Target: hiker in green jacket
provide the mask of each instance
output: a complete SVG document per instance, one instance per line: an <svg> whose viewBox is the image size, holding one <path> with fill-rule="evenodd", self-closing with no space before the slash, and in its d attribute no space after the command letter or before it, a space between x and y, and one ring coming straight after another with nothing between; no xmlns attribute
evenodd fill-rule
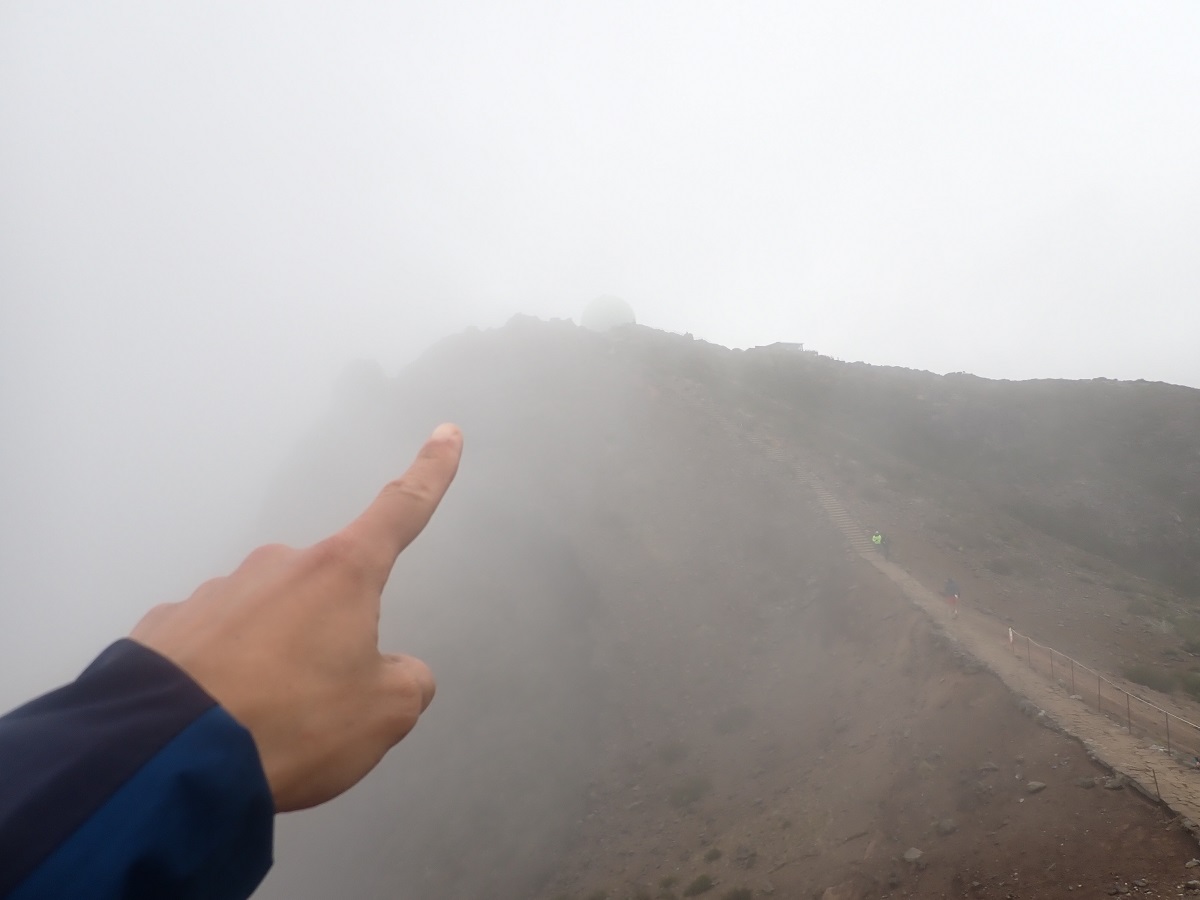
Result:
<svg viewBox="0 0 1200 900"><path fill-rule="evenodd" d="M876 548L883 552L885 559L890 559L890 553L887 541L877 528L872 535L871 539Z"/></svg>

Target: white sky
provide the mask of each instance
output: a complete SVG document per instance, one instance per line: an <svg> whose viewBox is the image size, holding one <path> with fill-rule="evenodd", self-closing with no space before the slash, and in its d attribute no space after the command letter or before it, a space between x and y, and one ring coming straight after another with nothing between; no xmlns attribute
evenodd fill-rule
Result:
<svg viewBox="0 0 1200 900"><path fill-rule="evenodd" d="M1200 386L1200 6L1193 2L630 3L103 2L0 3L0 460L0 679L45 657L55 678L127 625L150 602L183 592L232 556L269 473L324 405L333 377L352 358L376 358L391 372L439 338L469 325L498 325L515 312L574 317L588 298L609 292L630 300L643 323L737 347L791 339L840 358L1000 377L1138 377ZM65 627L49 645L47 622Z"/></svg>

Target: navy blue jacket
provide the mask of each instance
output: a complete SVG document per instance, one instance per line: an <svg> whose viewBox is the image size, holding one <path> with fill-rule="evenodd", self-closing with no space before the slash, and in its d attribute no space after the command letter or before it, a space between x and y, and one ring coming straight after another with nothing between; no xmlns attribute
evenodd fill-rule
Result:
<svg viewBox="0 0 1200 900"><path fill-rule="evenodd" d="M94 900L170 898L217 900L249 897L271 866L274 806L252 736L185 673L163 657L133 641L122 639L105 650L75 682L41 697L0 718L0 898Z"/></svg>

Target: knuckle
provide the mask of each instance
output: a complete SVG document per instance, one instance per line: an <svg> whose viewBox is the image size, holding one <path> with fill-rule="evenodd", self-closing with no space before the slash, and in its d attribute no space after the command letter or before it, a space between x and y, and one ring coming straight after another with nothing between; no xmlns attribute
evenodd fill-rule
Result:
<svg viewBox="0 0 1200 900"><path fill-rule="evenodd" d="M155 605L148 610L142 621L153 623L161 621L165 618L169 618L172 614L178 608L180 604L173 602L164 602Z"/></svg>
<svg viewBox="0 0 1200 900"><path fill-rule="evenodd" d="M430 503L434 498L434 490L432 485L426 480L415 476L409 473L388 483L381 492L383 496L392 497L415 501L420 504Z"/></svg>
<svg viewBox="0 0 1200 900"><path fill-rule="evenodd" d="M164 602L151 607L141 618L130 632L130 636L136 639L142 640L153 635L161 626L170 621L180 604L171 602Z"/></svg>
<svg viewBox="0 0 1200 900"><path fill-rule="evenodd" d="M200 602L211 596L219 594L224 586L229 582L229 576L218 576L201 583L189 598L185 602L193 601ZM168 603L163 605L169 607L177 607L182 604L176 603Z"/></svg>
<svg viewBox="0 0 1200 900"><path fill-rule="evenodd" d="M309 549L311 562L318 567L334 567L356 569L362 568L366 564L365 556L360 542L342 533L337 533L322 540Z"/></svg>
<svg viewBox="0 0 1200 900"><path fill-rule="evenodd" d="M295 552L291 547L277 543L262 545L250 552L242 563L242 567L255 567L276 565L286 559Z"/></svg>

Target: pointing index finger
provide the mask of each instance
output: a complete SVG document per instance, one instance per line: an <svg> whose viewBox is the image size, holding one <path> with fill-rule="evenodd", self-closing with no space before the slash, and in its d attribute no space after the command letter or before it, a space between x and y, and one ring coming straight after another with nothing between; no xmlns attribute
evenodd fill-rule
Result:
<svg viewBox="0 0 1200 900"><path fill-rule="evenodd" d="M454 424L442 424L436 428L406 472L397 479L387 484L362 514L342 530L341 537L357 548L370 574L378 577L381 585L385 583L398 556L422 531L434 513L456 474L463 446L462 432Z"/></svg>

